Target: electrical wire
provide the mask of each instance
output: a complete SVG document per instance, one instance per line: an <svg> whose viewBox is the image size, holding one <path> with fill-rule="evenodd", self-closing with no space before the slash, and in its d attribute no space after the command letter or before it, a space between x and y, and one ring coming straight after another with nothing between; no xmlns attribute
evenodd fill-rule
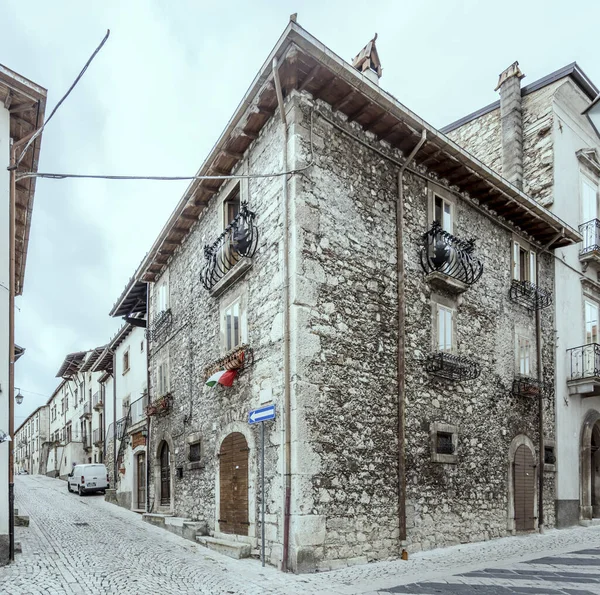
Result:
<svg viewBox="0 0 600 595"><path fill-rule="evenodd" d="M42 132L47 124L49 123L56 112L61 105L66 99L78 83L90 65L93 60L107 41L110 34L110 30L107 30L106 34L102 41L90 57L77 77L65 94L59 101L43 124L34 134L26 144L20 155L16 161L16 166L17 168L29 148Z"/></svg>

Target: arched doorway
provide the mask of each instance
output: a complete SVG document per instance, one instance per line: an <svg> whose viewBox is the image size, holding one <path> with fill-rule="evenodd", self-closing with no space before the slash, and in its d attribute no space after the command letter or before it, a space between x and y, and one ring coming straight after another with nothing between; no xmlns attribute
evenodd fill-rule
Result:
<svg viewBox="0 0 600 595"><path fill-rule="evenodd" d="M228 435L222 442L219 454L220 473L219 478L220 500L219 528L221 532L239 535L248 535L249 527L248 500L248 459L249 449L245 436L237 431Z"/></svg>
<svg viewBox="0 0 600 595"><path fill-rule="evenodd" d="M595 410L589 410L584 419L581 435L580 452L580 518L589 520L600 515L600 413Z"/></svg>
<svg viewBox="0 0 600 595"><path fill-rule="evenodd" d="M513 466L514 480L514 493L515 531L529 531L535 529L535 486L536 470L535 460L532 451L524 443L516 449Z"/></svg>
<svg viewBox="0 0 600 595"><path fill-rule="evenodd" d="M528 436L521 434L514 438L509 448L508 465L508 530L514 533L518 531L528 531L536 529L538 525L538 503L537 499L538 483L538 471L536 461L536 452L534 444Z"/></svg>
<svg viewBox="0 0 600 595"><path fill-rule="evenodd" d="M159 456L160 462L160 506L170 506L171 500L171 480L170 457L170 450L166 441L162 443Z"/></svg>

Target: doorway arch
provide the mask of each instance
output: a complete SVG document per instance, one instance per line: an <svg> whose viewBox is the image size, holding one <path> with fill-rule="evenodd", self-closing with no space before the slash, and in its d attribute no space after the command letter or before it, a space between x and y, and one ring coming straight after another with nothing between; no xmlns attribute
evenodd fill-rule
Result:
<svg viewBox="0 0 600 595"><path fill-rule="evenodd" d="M586 415L582 427L580 449L580 520L590 520L596 515L600 516L600 416L600 412L591 409Z"/></svg>
<svg viewBox="0 0 600 595"><path fill-rule="evenodd" d="M171 455L169 447L166 441L164 441L161 446L159 457L160 465L160 506L170 506L171 498Z"/></svg>
<svg viewBox="0 0 600 595"><path fill-rule="evenodd" d="M162 433L156 444L156 449L153 454L153 487L154 499L153 510L157 512L170 513L174 512L174 479L173 474L174 470L173 447L173 443L170 437L167 433Z"/></svg>
<svg viewBox="0 0 600 595"><path fill-rule="evenodd" d="M525 435L518 435L513 440L509 448L508 467L508 530L514 533L520 531L527 531L536 529L538 525L538 471L535 446L529 437Z"/></svg>
<svg viewBox="0 0 600 595"><path fill-rule="evenodd" d="M241 432L232 432L223 439L219 452L219 494L220 498L219 515L219 530L223 533L248 536L249 532L249 495L248 476L249 450L247 440Z"/></svg>

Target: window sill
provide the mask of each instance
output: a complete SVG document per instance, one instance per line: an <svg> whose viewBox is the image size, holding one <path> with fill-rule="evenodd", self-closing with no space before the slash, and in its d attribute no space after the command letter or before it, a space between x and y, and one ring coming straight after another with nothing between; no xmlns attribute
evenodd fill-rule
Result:
<svg viewBox="0 0 600 595"><path fill-rule="evenodd" d="M209 292L211 297L215 298L221 295L244 275L252 267L253 263L252 258L241 258L235 265Z"/></svg>
<svg viewBox="0 0 600 595"><path fill-rule="evenodd" d="M204 469L205 465L202 461L196 461L194 462L188 462L186 465L186 469L189 470L193 470Z"/></svg>
<svg viewBox="0 0 600 595"><path fill-rule="evenodd" d="M556 469L555 464L550 464L544 463L544 472L553 473L555 473Z"/></svg>

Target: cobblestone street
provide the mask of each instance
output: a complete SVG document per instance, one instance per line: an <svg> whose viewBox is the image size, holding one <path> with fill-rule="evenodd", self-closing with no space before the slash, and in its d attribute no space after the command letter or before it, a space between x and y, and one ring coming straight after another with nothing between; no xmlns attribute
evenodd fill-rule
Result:
<svg viewBox="0 0 600 595"><path fill-rule="evenodd" d="M439 594L509 595L515 593L549 595L600 595L600 527L577 528L460 546L413 555L409 561L393 561L351 567L315 575L284 574L270 567L263 569L255 559L232 560L142 521L139 515L105 502L101 495L78 496L67 492L65 482L40 476L18 476L16 480L16 505L20 513L30 515L30 528L17 528L17 540L21 542L23 551L11 566L0 569L0 593L19 595L32 594L97 594L101 593L160 594L202 593L213 594L251 594L266 593L288 595L400 593L420 595Z"/></svg>

